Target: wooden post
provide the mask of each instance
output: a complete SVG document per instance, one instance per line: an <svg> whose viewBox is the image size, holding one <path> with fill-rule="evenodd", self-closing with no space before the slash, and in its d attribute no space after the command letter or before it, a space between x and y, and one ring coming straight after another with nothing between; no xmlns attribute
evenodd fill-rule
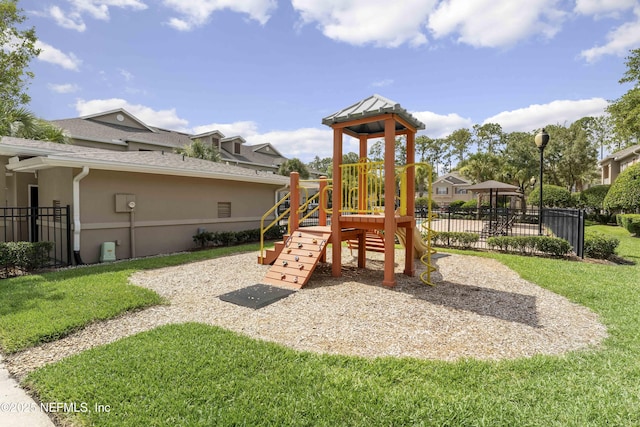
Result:
<svg viewBox="0 0 640 427"><path fill-rule="evenodd" d="M408 167L406 171L407 176L406 197L407 215L411 217L410 226L406 228L405 267L404 274L410 276L415 276L416 271L415 267L414 246L414 231L416 226L415 219L415 166L412 165L415 163L415 133L410 129L406 135L407 141L406 153L407 159L407 164L412 166Z"/></svg>
<svg viewBox="0 0 640 427"><path fill-rule="evenodd" d="M394 238L396 229L395 208L395 120L393 115L389 115L385 120L385 128L384 132L385 138L384 171L385 194L384 198L385 202L384 215L385 251L384 274L383 285L391 287L396 285L394 270L395 258L395 240Z"/></svg>
<svg viewBox="0 0 640 427"><path fill-rule="evenodd" d="M299 228L299 216L298 211L300 203L299 178L299 172L291 172L290 175L290 229L292 233Z"/></svg>
<svg viewBox="0 0 640 427"><path fill-rule="evenodd" d="M319 187L319 195L318 202L319 206L318 211L318 226L327 226L327 220L326 205L327 205L325 189L327 186L327 176L320 176ZM326 250L320 257L319 261L325 263L326 261Z"/></svg>
<svg viewBox="0 0 640 427"><path fill-rule="evenodd" d="M341 197L342 191L342 177L340 165L342 161L342 129L338 128L334 128L333 167L333 180L332 203L332 216L331 227L332 233L331 237L332 249L332 277L341 277L341 240L340 211L342 203Z"/></svg>

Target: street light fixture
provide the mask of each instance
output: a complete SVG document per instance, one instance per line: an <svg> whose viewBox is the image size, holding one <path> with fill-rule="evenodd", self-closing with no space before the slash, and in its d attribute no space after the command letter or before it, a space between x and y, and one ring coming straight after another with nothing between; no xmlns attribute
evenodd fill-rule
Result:
<svg viewBox="0 0 640 427"><path fill-rule="evenodd" d="M543 128L540 132L536 134L534 140L535 144L538 148L540 153L540 160L539 183L540 187L539 196L539 208L538 229L539 235L542 235L543 213L543 153L545 148L548 143L550 138L548 133Z"/></svg>

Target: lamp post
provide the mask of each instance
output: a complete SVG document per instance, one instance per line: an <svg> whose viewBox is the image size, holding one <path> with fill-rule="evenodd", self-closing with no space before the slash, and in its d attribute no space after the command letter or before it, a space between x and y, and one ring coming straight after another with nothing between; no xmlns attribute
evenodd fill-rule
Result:
<svg viewBox="0 0 640 427"><path fill-rule="evenodd" d="M549 135L544 128L539 132L535 136L534 141L539 150L540 154L540 160L539 183L540 187L539 196L539 208L538 229L539 235L542 235L543 213L543 153L545 148L549 141Z"/></svg>

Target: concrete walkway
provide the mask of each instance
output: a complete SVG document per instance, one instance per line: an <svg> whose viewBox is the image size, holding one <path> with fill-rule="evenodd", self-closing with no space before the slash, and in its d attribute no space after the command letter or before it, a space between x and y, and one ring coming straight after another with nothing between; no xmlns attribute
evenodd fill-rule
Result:
<svg viewBox="0 0 640 427"><path fill-rule="evenodd" d="M5 427L54 427L53 423L46 412L42 411L39 404L34 401L19 385L16 380L12 378L3 363L2 357L0 354L0 426Z"/></svg>

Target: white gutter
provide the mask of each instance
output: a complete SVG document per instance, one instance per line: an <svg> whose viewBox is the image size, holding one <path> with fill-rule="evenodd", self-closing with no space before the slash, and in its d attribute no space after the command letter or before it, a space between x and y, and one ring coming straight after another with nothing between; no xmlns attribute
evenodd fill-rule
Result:
<svg viewBox="0 0 640 427"><path fill-rule="evenodd" d="M73 212L74 232L74 236L73 249L77 260L79 260L80 242L81 225L80 216L80 181L89 174L89 167L84 166L81 172L73 178L73 184L72 188L73 194Z"/></svg>

